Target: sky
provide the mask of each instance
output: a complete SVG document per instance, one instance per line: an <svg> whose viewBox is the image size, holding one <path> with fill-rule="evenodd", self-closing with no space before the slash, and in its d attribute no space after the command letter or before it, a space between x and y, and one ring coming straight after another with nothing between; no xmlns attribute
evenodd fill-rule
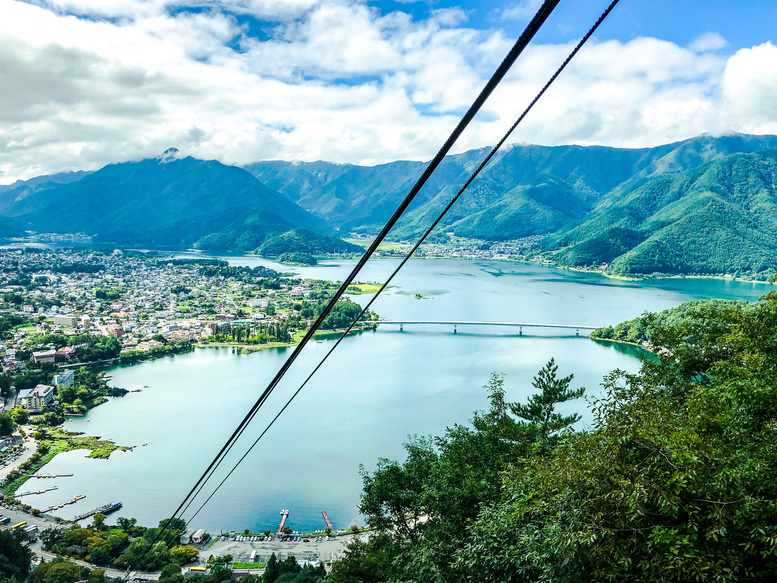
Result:
<svg viewBox="0 0 777 583"><path fill-rule="evenodd" d="M371 165L399 159L428 160L434 155L522 31L542 0L0 0L0 184L58 172L98 169L106 164L153 157L172 147L189 156L240 165L263 160L314 160ZM512 137L511 142L648 147L708 133L777 133L777 3L773 0L623 0ZM563 0L455 147L456 152L495 144L610 0Z"/></svg>

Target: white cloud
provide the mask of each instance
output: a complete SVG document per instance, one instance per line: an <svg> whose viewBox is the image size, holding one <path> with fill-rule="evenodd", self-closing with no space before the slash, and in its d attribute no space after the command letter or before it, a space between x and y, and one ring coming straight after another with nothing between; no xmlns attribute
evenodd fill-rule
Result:
<svg viewBox="0 0 777 583"><path fill-rule="evenodd" d="M758 133L777 133L777 46L768 42L752 48L740 50L729 59L726 66L722 84L723 107L722 112L728 122L743 125L750 131Z"/></svg>
<svg viewBox="0 0 777 583"><path fill-rule="evenodd" d="M0 6L0 182L65 170L94 169L107 163L153 156L174 145L187 155L238 163L280 158L378 164L393 159L430 159L512 44L499 33L467 29L464 14L455 10L436 11L420 22L401 12L383 15L358 0L126 0L40 0L34 4L8 0ZM706 34L687 48L653 38L638 38L626 43L611 41L587 46L514 135L515 141L551 144L570 143L642 146L669 142L708 131L777 132L777 48L770 43L738 52L726 60L716 52L722 40ZM530 47L459 144L458 151L495 143L571 49L571 45L539 45ZM273 20L269 41L248 38L233 14L239 12ZM184 4L204 6L203 11L177 12L169 8Z"/></svg>
<svg viewBox="0 0 777 583"><path fill-rule="evenodd" d="M714 33L706 33L693 41L689 48L696 52L703 52L719 50L728 47L729 43L720 34Z"/></svg>
<svg viewBox="0 0 777 583"><path fill-rule="evenodd" d="M522 0L501 11L500 15L502 19L507 20L529 21L536 13L542 4L544 0Z"/></svg>

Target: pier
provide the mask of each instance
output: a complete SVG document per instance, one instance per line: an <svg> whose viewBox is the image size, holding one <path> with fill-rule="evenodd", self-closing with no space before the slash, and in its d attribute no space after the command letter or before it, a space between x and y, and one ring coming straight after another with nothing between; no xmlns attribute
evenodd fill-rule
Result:
<svg viewBox="0 0 777 583"><path fill-rule="evenodd" d="M74 474L54 474L50 475L42 474L35 474L30 477L32 477L37 479L48 478L70 477L74 476L72 475Z"/></svg>
<svg viewBox="0 0 777 583"><path fill-rule="evenodd" d="M47 513L53 510L61 509L65 506L77 503L80 500L86 497L83 495L78 495L73 499L69 501L56 505L51 506L42 511L43 513Z"/></svg>
<svg viewBox="0 0 777 583"><path fill-rule="evenodd" d="M587 330L592 331L600 328L596 326L564 324L554 324L532 323L510 322L480 321L444 321L422 320L377 320L378 325L399 325L400 331L404 331L404 326L409 325L431 325L452 327L455 335L459 326L494 326L518 328L519 335L522 334L523 328L544 328L570 330L574 330L578 336L581 330Z"/></svg>
<svg viewBox="0 0 777 583"><path fill-rule="evenodd" d="M77 516L73 518L73 522L77 522L86 518L88 518L96 514L101 513L107 514L116 510L122 507L122 503L118 502L110 503L92 510L86 513Z"/></svg>
<svg viewBox="0 0 777 583"><path fill-rule="evenodd" d="M327 511L322 511L322 514L327 526L330 530L330 531L334 532L334 529L330 520L326 512Z"/></svg>
<svg viewBox="0 0 777 583"><path fill-rule="evenodd" d="M46 492L53 491L58 489L58 487L54 486L56 487L48 488L43 490L32 492L27 492L16 494L15 495L16 498L24 497L25 496L42 494Z"/></svg>
<svg viewBox="0 0 777 583"><path fill-rule="evenodd" d="M289 510L287 509L283 509L279 512L282 518L277 531L277 535L282 535L283 533L282 532L286 521L289 515Z"/></svg>

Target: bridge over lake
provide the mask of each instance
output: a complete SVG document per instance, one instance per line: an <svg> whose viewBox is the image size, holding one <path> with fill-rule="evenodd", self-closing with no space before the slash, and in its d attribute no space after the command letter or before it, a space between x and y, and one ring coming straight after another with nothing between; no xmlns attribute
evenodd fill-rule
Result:
<svg viewBox="0 0 777 583"><path fill-rule="evenodd" d="M544 328L574 330L579 336L580 330L584 330L593 331L599 327L594 326L563 324L554 324L532 323L510 322L468 321L462 321L422 320L378 320L377 324L384 325L398 325L401 332L406 325L419 325L452 326L455 334L459 326L497 326L518 328L518 333L522 334L523 328Z"/></svg>

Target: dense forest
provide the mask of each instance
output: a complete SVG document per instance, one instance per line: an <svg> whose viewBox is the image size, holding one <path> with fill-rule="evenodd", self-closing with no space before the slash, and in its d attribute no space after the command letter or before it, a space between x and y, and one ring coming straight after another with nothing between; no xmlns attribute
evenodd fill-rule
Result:
<svg viewBox="0 0 777 583"><path fill-rule="evenodd" d="M381 459L374 473L365 472L361 508L377 531L372 538L351 545L345 559L334 565L326 580L333 583L370 582L603 582L772 581L777 564L777 450L774 445L777 410L777 357L774 332L777 321L777 294L771 293L750 308L727 302L696 302L667 317L653 319L648 328L656 359L645 360L636 375L615 370L604 379L605 397L592 402L594 421L590 429L575 431L575 417L562 417L554 410L559 403L579 396L570 377L559 378L552 361L534 379L535 394L528 403L507 403L505 382L497 375L486 385L489 409L475 414L470 426L453 425L441 437L412 439L403 462Z"/></svg>
<svg viewBox="0 0 777 583"><path fill-rule="evenodd" d="M772 277L777 267L777 207L774 186L777 175L777 154L772 152L733 155L692 169L675 176L659 176L621 198L614 198L596 208L580 223L552 235L544 243L549 256L563 265L603 267L614 274L625 275L660 273L676 274L688 273Z"/></svg>
<svg viewBox="0 0 777 583"><path fill-rule="evenodd" d="M693 300L676 307L668 309L658 313L646 313L634 319L620 323L615 326L609 326L597 329L589 334L590 338L598 340L608 340L638 344L650 343L654 329L676 328L682 321L690 319L697 321L705 319L705 314L726 310L743 311L753 309L753 304L744 301L712 299L713 300Z"/></svg>

